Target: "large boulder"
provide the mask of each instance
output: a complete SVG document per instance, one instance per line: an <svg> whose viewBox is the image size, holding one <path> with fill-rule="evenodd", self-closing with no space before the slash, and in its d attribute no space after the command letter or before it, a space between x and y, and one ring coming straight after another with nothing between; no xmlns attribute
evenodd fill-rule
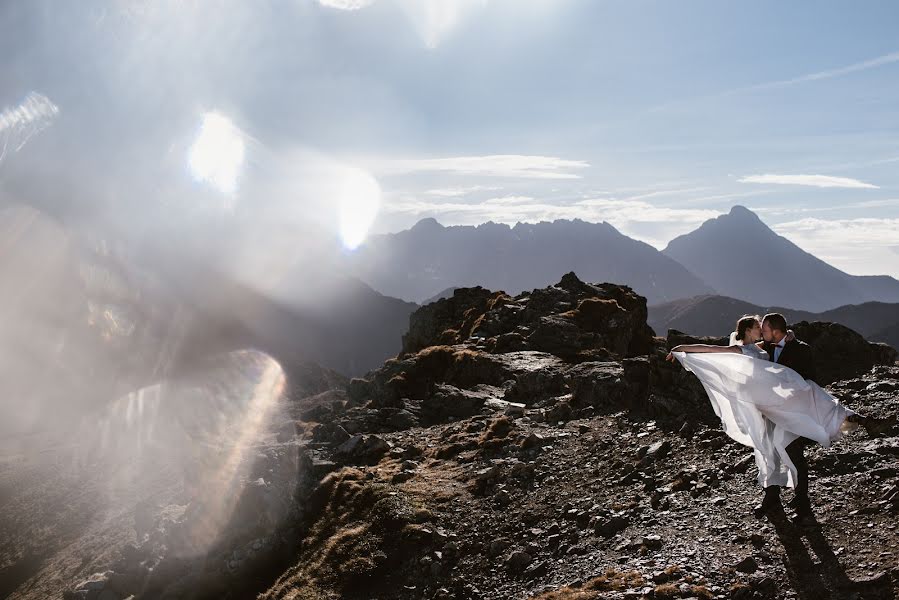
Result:
<svg viewBox="0 0 899 600"><path fill-rule="evenodd" d="M896 362L896 351L887 345L869 342L858 333L842 325L835 323L802 321L791 326L798 338L810 345L814 353L818 384L824 385L843 379L858 377L867 372L874 366L882 364L889 365Z"/></svg>

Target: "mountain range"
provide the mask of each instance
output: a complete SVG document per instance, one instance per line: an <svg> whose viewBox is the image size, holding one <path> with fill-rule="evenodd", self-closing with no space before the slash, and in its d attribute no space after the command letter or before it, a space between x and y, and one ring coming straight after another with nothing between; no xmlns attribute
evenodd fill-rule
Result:
<svg viewBox="0 0 899 600"><path fill-rule="evenodd" d="M584 281L622 283L630 286L654 304L714 290L676 261L647 244L628 237L607 223L590 223L576 219L531 224L519 223L514 226L489 222L476 226L443 226L431 217L421 220L410 229L390 234L374 235L348 259L348 270L383 294L417 302L432 298L448 288L479 285L513 294L551 284L563 273L574 271Z"/></svg>
<svg viewBox="0 0 899 600"><path fill-rule="evenodd" d="M831 266L774 232L753 212L742 206L734 206L729 213L709 220L694 231L675 239L662 251L624 235L608 223L590 223L575 219L512 226L490 222L475 226L444 226L432 218L422 219L409 229L395 233L374 235L346 259L346 270L383 294L426 304L458 287L480 285L512 294L550 284L563 272L573 271L585 281L612 282L628 285L654 305L710 293L743 299L756 305L777 305L818 312L846 305L873 301L899 303L899 281L889 276L853 276Z"/></svg>

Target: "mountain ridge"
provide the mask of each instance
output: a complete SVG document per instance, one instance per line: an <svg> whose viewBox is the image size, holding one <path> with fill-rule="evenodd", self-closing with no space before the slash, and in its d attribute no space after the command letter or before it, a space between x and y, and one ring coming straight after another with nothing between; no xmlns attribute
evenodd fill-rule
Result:
<svg viewBox="0 0 899 600"><path fill-rule="evenodd" d="M860 304L870 301L899 302L899 281L889 276L855 276L844 272L818 258L772 230L753 212L744 206L736 205L728 213L706 221L696 230L673 239L662 252L682 264L722 295L743 299L754 304L792 306L800 310L821 312L849 304Z"/></svg>
<svg viewBox="0 0 899 600"><path fill-rule="evenodd" d="M593 281L613 281L629 286L652 302L660 302L714 290L684 267L646 243L626 236L607 222L591 223L579 219L518 223L511 226L490 221L476 226L466 225L444 226L429 216L408 229L395 233L373 235L352 255L345 257L348 273L360 278L382 294L417 303L435 297L448 288L480 285L513 293L548 285L556 279L557 273L573 271L585 279Z"/></svg>

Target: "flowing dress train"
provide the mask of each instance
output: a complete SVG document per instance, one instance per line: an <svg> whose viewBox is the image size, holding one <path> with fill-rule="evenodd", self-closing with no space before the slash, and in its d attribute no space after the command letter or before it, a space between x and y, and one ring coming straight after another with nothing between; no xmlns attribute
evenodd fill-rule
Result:
<svg viewBox="0 0 899 600"><path fill-rule="evenodd" d="M804 379L794 370L768 360L765 352L754 346L741 347L742 354L726 353L673 353L685 368L696 375L706 391L717 416L721 418L723 429L732 439L753 449L759 471L758 482L764 487L772 485L796 487L797 469L787 454L786 446L799 437L806 437L826 447L842 435L844 418L854 413L816 383Z"/></svg>

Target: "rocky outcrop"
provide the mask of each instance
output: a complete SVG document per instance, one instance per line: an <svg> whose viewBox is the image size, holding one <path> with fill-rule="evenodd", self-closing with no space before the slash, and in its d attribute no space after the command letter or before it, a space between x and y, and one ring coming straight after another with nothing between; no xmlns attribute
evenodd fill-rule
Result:
<svg viewBox="0 0 899 600"><path fill-rule="evenodd" d="M814 353L819 384L824 385L842 379L848 379L862 375L876 365L893 365L897 359L897 351L886 344L869 342L856 332L842 325L835 323L801 321L791 326L797 337L810 345Z"/></svg>
<svg viewBox="0 0 899 600"><path fill-rule="evenodd" d="M452 296L421 307L411 315L409 331L403 338L403 354L415 353L429 346L462 344L468 342L480 342L488 352L503 352L528 349L546 352L570 361L595 359L598 351L604 355L621 357L643 354L648 351L653 332L646 324L647 311L645 298L636 294L629 287L606 283L592 284L583 282L573 273L568 273L556 285L527 292L512 297L502 292L492 292L481 287L456 289Z"/></svg>

